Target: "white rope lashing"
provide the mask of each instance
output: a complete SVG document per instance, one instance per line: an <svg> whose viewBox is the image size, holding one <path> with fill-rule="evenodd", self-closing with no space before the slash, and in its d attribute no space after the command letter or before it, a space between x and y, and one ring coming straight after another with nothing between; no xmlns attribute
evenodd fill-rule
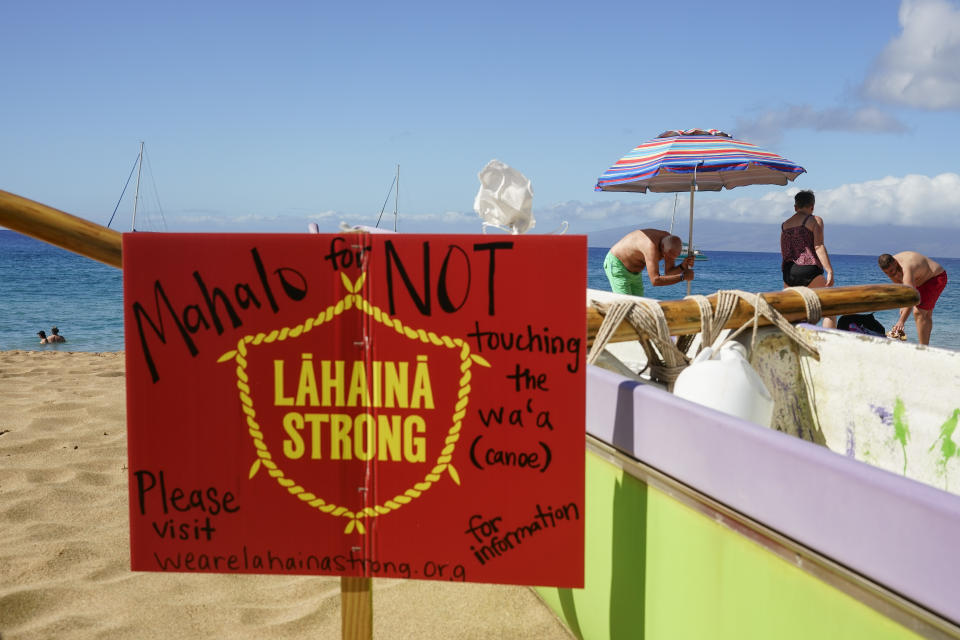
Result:
<svg viewBox="0 0 960 640"><path fill-rule="evenodd" d="M680 372L689 364L690 360L671 339L663 310L657 302L638 298L622 298L606 306L592 300L591 304L606 314L587 356L587 364L593 364L625 318L637 332L638 338L647 356L651 379L671 386ZM762 294L736 290L719 290L717 294L716 308L712 308L708 299L701 295L687 296L698 304L701 321L701 349L714 343L735 310L740 299L754 307L754 316L725 338L722 344L732 339L745 329L752 326L751 353L755 347L759 316L765 317L785 334L815 358L819 358L819 352L813 343L766 301ZM815 323L821 319L822 308L817 294L806 287L790 287L803 298L808 322Z"/></svg>

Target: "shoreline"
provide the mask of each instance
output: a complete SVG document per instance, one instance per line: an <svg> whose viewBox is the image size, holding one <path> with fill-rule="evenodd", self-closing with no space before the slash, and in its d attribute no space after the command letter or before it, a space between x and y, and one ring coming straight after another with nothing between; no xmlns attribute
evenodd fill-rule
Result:
<svg viewBox="0 0 960 640"><path fill-rule="evenodd" d="M212 637L294 639L340 636L340 578L333 576L160 573L130 571L127 490L124 352L74 352L57 350L0 350L0 519L4 524L4 544L0 546L0 634L21 639L101 637L151 639ZM392 579L373 580L374 638L465 638L498 637L569 640L572 636L530 587Z"/></svg>

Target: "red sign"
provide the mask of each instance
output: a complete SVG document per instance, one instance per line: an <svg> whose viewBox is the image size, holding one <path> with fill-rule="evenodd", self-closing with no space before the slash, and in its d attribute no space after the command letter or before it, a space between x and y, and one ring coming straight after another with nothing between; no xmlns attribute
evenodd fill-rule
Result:
<svg viewBox="0 0 960 640"><path fill-rule="evenodd" d="M136 234L123 235L132 569L150 571L320 574L564 586L583 586L586 242L583 236Z"/></svg>

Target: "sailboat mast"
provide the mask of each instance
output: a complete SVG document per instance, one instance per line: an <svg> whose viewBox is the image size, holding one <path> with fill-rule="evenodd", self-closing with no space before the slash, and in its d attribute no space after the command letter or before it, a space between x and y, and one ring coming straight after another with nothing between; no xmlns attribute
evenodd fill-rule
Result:
<svg viewBox="0 0 960 640"><path fill-rule="evenodd" d="M397 164L396 183L395 200L394 223L394 231L397 231L398 208L399 188L400 180L399 176L400 170L400 166L401 165Z"/></svg>
<svg viewBox="0 0 960 640"><path fill-rule="evenodd" d="M140 183L142 167L144 141L140 141L140 149L138 163L138 168L137 181L135 193L134 208L133 217L131 227L131 231L135 231L135 226L137 210Z"/></svg>

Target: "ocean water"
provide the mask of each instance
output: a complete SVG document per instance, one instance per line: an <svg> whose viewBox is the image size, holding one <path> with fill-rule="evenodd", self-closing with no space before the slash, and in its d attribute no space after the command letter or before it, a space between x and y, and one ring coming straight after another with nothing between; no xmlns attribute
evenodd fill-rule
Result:
<svg viewBox="0 0 960 640"><path fill-rule="evenodd" d="M50 350L95 352L124 350L123 335L122 271L12 231L0 230L0 350ZM37 332L42 329L49 335L52 326L58 327L67 342L40 346Z"/></svg>
<svg viewBox="0 0 960 640"><path fill-rule="evenodd" d="M122 274L120 270L11 231L0 230L0 350L120 351L124 349L123 333ZM772 253L704 251L709 259L696 262L692 293L708 295L719 289L739 289L756 292L781 290L780 254ZM947 271L951 279L936 306L931 346L960 350L960 259L934 257ZM877 266L875 256L831 255L839 285L846 285L890 282ZM601 265L607 248L590 248L588 255L588 285L592 288L610 290ZM651 287L647 281L646 295L658 299L681 299L686 293L686 283L664 287ZM49 335L51 326L58 326L67 343L40 346L36 332L43 328ZM888 330L896 320L897 310L875 312L875 316ZM916 342L915 324L911 317L906 326L908 338Z"/></svg>

